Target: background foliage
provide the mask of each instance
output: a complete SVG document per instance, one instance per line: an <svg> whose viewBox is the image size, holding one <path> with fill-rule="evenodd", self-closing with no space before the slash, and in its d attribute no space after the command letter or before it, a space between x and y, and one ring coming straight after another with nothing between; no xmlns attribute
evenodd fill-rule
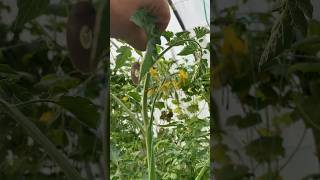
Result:
<svg viewBox="0 0 320 180"><path fill-rule="evenodd" d="M215 164L213 172L217 180L246 179L287 179L280 174L291 161L300 147L307 130L311 130L314 137L314 142L316 149L315 156L319 161L319 106L320 102L319 95L319 77L320 23L313 18L313 7L310 0L285 0L281 1L266 1L274 5L274 10L263 13L252 12L239 15L238 12L241 5L229 7L219 12L217 17L212 21L214 30L211 36L213 59L212 78L212 84L213 91L231 92L229 96L226 92L222 98L226 103L222 106L228 109L229 103L228 97L234 95L241 108L240 114L235 114L227 119L221 119L221 109L218 109L218 100L215 96L213 103L215 107L213 115L215 122L214 126L216 131L212 157ZM289 153L284 146L284 130L301 120L306 128L294 151ZM231 148L225 139L231 133L226 130L233 127L248 136L242 140L237 136L239 144L236 148ZM308 175L305 174L306 179L318 178L318 174Z"/></svg>
<svg viewBox="0 0 320 180"><path fill-rule="evenodd" d="M72 166L85 177L92 179L96 177L103 177L105 169L101 160L102 156L101 139L101 130L100 126L104 105L105 77L103 71L103 64L99 63L98 72L85 76L73 68L66 49L65 38L65 28L69 11L71 7L71 1L64 1L34 0L28 1L18 0L9 6L0 1L0 13L18 14L13 22L4 23L2 18L0 24L0 99L11 104L41 130L44 135L69 159ZM9 116L0 105L0 160L0 179L66 179L63 171L41 146L31 138L23 126L15 121L16 119ZM14 11L15 4L19 12ZM97 8L98 3L94 2Z"/></svg>

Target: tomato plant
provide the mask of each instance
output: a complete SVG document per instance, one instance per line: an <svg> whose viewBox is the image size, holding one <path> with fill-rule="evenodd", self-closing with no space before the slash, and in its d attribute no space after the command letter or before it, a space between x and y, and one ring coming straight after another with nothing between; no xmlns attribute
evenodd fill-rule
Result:
<svg viewBox="0 0 320 180"><path fill-rule="evenodd" d="M209 55L208 44L201 43L209 32L205 27L195 27L192 35L189 31L175 33L167 31L161 34L157 30L152 19L145 10L140 10L131 18L135 23L146 30L149 39L146 53L144 54L122 43L116 48L115 60L112 65L111 86L112 105L111 128L111 163L112 179L142 179L146 178L151 180L158 179L208 179L209 165L208 159L209 149L209 116L200 111L208 110L209 96L209 66L204 54ZM177 45L183 49L178 53L178 57L165 58L164 54ZM166 45L161 45L160 36L167 41ZM142 59L138 64L138 58Z"/></svg>

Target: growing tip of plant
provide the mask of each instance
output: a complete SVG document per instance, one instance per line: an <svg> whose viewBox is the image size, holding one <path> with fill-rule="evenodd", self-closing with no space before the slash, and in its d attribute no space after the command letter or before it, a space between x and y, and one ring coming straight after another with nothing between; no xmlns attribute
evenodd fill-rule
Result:
<svg viewBox="0 0 320 180"><path fill-rule="evenodd" d="M157 53L156 44L161 44L160 39L161 34L159 30L157 28L155 22L155 18L145 9L139 9L134 13L130 19L133 22L138 26L145 30L145 31L147 35L148 42L147 43L147 50L140 67L139 82L140 82L149 71L149 69L153 66L157 59L156 59L158 55Z"/></svg>

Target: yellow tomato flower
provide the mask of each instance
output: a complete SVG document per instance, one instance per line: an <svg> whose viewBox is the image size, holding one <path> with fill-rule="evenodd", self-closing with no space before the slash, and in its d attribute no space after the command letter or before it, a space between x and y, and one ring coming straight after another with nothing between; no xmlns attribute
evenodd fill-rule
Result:
<svg viewBox="0 0 320 180"><path fill-rule="evenodd" d="M179 75L180 81L184 84L185 83L188 77L188 75L186 71L182 70L179 71Z"/></svg>
<svg viewBox="0 0 320 180"><path fill-rule="evenodd" d="M148 95L150 96L155 94L156 92L154 88L150 88L148 91Z"/></svg>
<svg viewBox="0 0 320 180"><path fill-rule="evenodd" d="M128 96L125 96L121 99L124 101L128 101Z"/></svg>
<svg viewBox="0 0 320 180"><path fill-rule="evenodd" d="M161 91L164 91L162 92L167 93L170 87L170 82L165 82L161 87Z"/></svg>
<svg viewBox="0 0 320 180"><path fill-rule="evenodd" d="M179 89L180 89L180 83L175 80L173 80L172 83L174 87L176 90Z"/></svg>
<svg viewBox="0 0 320 180"><path fill-rule="evenodd" d="M52 119L53 121L54 113L51 111L47 111L49 112L44 112L41 116L39 120L39 121L45 123L49 123Z"/></svg>
<svg viewBox="0 0 320 180"><path fill-rule="evenodd" d="M224 40L222 45L221 50L224 55L228 55L233 53L240 54L247 54L248 52L248 48L246 42L243 41L237 34L232 26L228 26L224 28L223 32L224 36Z"/></svg>
<svg viewBox="0 0 320 180"><path fill-rule="evenodd" d="M174 112L178 114L181 114L182 111L180 107L178 107L174 109Z"/></svg>
<svg viewBox="0 0 320 180"><path fill-rule="evenodd" d="M152 67L152 69L151 67L149 71L151 76L155 78L156 76L157 78L158 74L156 68Z"/></svg>

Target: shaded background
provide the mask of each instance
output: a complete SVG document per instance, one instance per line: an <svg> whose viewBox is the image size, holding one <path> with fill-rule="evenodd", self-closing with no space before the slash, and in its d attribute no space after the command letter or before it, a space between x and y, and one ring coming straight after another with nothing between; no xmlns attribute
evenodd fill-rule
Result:
<svg viewBox="0 0 320 180"><path fill-rule="evenodd" d="M241 153L245 154L245 143L258 137L254 130L242 130L236 127L226 126L226 120L233 115L244 115L240 102L236 95L232 92L230 87L221 87L223 88L213 90L213 93L215 102L218 107L217 111L220 118L219 122L222 128L227 134L224 138L223 142L229 146L231 150L237 150ZM314 143L314 137L310 129L308 129L304 137L301 145L292 159L286 167L280 172L284 180L296 180L301 179L307 175L319 172L319 163L315 155L316 149ZM233 6L238 6L235 17L240 18L244 17L250 13L260 13L271 12L276 6L272 1L252 0L245 1L235 0L213 0L211 3L211 22L215 21L217 18L222 16L220 11ZM283 141L283 145L285 149L285 155L279 162L280 165L285 162L290 156L293 151L295 151L296 147L299 142L305 128L304 121L300 120L290 126L283 129L282 133ZM279 111L275 111L270 108L269 112L259 111L262 116L262 123L266 124L265 114L267 113L271 119L275 116L281 114L278 112L287 112L286 108ZM314 7L313 14L313 18L320 21L320 1L312 0L312 3ZM266 167L264 166L259 166L255 171L255 175L261 175ZM250 165L250 158L244 157L242 164ZM213 33L222 30L213 24L211 31ZM254 29L260 29L259 25L254 26L250 28ZM235 161L239 161L235 156L231 156Z"/></svg>

